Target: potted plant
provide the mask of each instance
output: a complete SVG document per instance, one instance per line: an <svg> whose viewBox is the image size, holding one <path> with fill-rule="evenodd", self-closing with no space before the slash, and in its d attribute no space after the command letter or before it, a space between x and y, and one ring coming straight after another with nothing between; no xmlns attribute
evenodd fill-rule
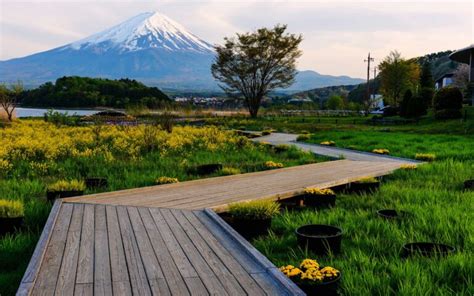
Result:
<svg viewBox="0 0 474 296"><path fill-rule="evenodd" d="M329 146L334 146L337 144L333 141L324 141L320 143L320 145Z"/></svg>
<svg viewBox="0 0 474 296"><path fill-rule="evenodd" d="M155 183L158 185L169 184L175 183L179 183L179 180L176 178L169 177L163 176L156 179Z"/></svg>
<svg viewBox="0 0 474 296"><path fill-rule="evenodd" d="M350 184L350 191L354 193L359 193L372 192L377 190L380 186L380 181L377 179L373 177L366 177L368 178L363 178L357 181Z"/></svg>
<svg viewBox="0 0 474 296"><path fill-rule="evenodd" d="M303 249L307 248L317 254L325 255L331 253L335 254L340 253L343 230L338 227L327 225L314 224L310 224L297 228L295 232L299 246Z"/></svg>
<svg viewBox="0 0 474 296"><path fill-rule="evenodd" d="M334 207L336 200L336 195L333 190L329 189L330 188L325 189L315 188L305 188L303 196L304 204L309 207L315 207L319 208L330 207Z"/></svg>
<svg viewBox="0 0 474 296"><path fill-rule="evenodd" d="M278 200L278 202L280 205L282 210L296 210L296 211L304 209L303 198L300 194L299 196L296 196L288 198Z"/></svg>
<svg viewBox="0 0 474 296"><path fill-rule="evenodd" d="M290 149L290 145L284 144L279 144L275 146L274 145L274 149L276 153L281 153L289 150Z"/></svg>
<svg viewBox="0 0 474 296"><path fill-rule="evenodd" d="M227 214L222 217L238 232L247 239L255 238L254 237L266 234L271 225L272 217L279 213L280 207L278 203L271 201L257 200L255 201L236 203L229 205L229 209Z"/></svg>
<svg viewBox="0 0 474 296"><path fill-rule="evenodd" d="M3 236L5 234L14 232L15 229L19 229L23 223L24 217L24 204L20 201L1 199L0 202L0 236Z"/></svg>
<svg viewBox="0 0 474 296"><path fill-rule="evenodd" d="M47 188L47 198L50 202L57 198L63 198L83 195L83 191L85 190L85 184L83 181L75 180L61 180L51 184Z"/></svg>
<svg viewBox="0 0 474 296"><path fill-rule="evenodd" d="M89 177L85 179L86 188L94 189L92 188L106 188L108 185L108 181L106 178L94 177Z"/></svg>
<svg viewBox="0 0 474 296"><path fill-rule="evenodd" d="M435 160L436 159L436 155L431 153L416 153L415 155L415 159L417 160L430 162Z"/></svg>
<svg viewBox="0 0 474 296"><path fill-rule="evenodd" d="M401 257L406 258L415 255L419 255L427 257L436 256L446 256L455 252L456 249L453 247L445 244L426 242L413 242L415 243L410 243L403 245L401 252Z"/></svg>
<svg viewBox="0 0 474 296"><path fill-rule="evenodd" d="M387 149L381 148L379 149L374 149L373 148L372 153L385 155L389 155L390 153L391 152Z"/></svg>
<svg viewBox="0 0 474 296"><path fill-rule="evenodd" d="M199 165L195 167L194 172L198 175L208 175L216 172L221 170L223 166L222 165L222 164L217 163L213 163L211 164L207 164Z"/></svg>
<svg viewBox="0 0 474 296"><path fill-rule="evenodd" d="M284 274L294 282L308 295L320 295L329 296L338 295L338 289L342 274L339 270L329 266L321 267L317 261L312 259L304 259L300 264L299 268L292 265L282 266L280 269Z"/></svg>
<svg viewBox="0 0 474 296"><path fill-rule="evenodd" d="M383 209L377 211L377 215L382 218L390 220L400 220L409 216L409 215L407 212L399 210L391 209Z"/></svg>
<svg viewBox="0 0 474 296"><path fill-rule="evenodd" d="M470 179L472 180L468 180L464 181L464 189L467 190L474 190L474 179Z"/></svg>
<svg viewBox="0 0 474 296"><path fill-rule="evenodd" d="M267 169L283 168L284 167L283 163L281 163L270 161L266 161L264 165Z"/></svg>

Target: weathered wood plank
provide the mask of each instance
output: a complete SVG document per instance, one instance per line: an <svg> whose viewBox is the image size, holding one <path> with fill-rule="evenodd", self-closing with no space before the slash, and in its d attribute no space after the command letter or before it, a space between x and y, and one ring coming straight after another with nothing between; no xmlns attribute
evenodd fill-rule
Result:
<svg viewBox="0 0 474 296"><path fill-rule="evenodd" d="M94 286L93 283L81 283L77 284L76 282L74 293L75 296L92 296L94 295L93 290Z"/></svg>
<svg viewBox="0 0 474 296"><path fill-rule="evenodd" d="M125 257L124 248L120 231L116 208L115 206L106 206L107 226L111 266L112 286L114 295L131 295L131 287L127 264Z"/></svg>
<svg viewBox="0 0 474 296"><path fill-rule="evenodd" d="M76 274L79 254L79 250L81 235L84 206L83 204L75 204L73 210L71 222L69 227L65 249L59 274L55 293L59 295L73 295L75 286Z"/></svg>
<svg viewBox="0 0 474 296"><path fill-rule="evenodd" d="M117 211L124 249L125 256L127 263L133 295L152 295L146 274L133 231L126 207L119 206L121 207L117 207Z"/></svg>
<svg viewBox="0 0 474 296"><path fill-rule="evenodd" d="M154 295L170 295L170 291L167 284L162 270L160 264L157 259L154 251L144 226L136 207L128 207L128 212L132 227L135 235L139 253L140 253L147 277L151 290Z"/></svg>
<svg viewBox="0 0 474 296"><path fill-rule="evenodd" d="M94 295L112 295L112 286L110 264L109 246L106 216L105 205L97 205L95 208L95 235L94 250L95 254L94 263Z"/></svg>
<svg viewBox="0 0 474 296"><path fill-rule="evenodd" d="M48 243L61 207L62 203L60 199L57 199L54 204L51 210L43 230L24 275L17 293L18 296L28 295L34 285L34 282L38 274L43 258Z"/></svg>
<svg viewBox="0 0 474 296"><path fill-rule="evenodd" d="M162 216L164 220L168 225L171 231L188 258L200 278L203 282L210 294L223 295L228 295L228 294L212 270L195 247L192 242L186 234L181 228L172 215L168 210L164 209L159 209L161 210L152 212L152 215Z"/></svg>
<svg viewBox="0 0 474 296"><path fill-rule="evenodd" d="M84 207L84 211L82 225L81 237L82 237L79 248L79 256L77 269L76 284L76 290L79 284L93 284L94 280L94 226L95 214L94 216L95 209L95 205L85 204ZM80 285L83 287L88 285Z"/></svg>
<svg viewBox="0 0 474 296"><path fill-rule="evenodd" d="M73 204L67 204L63 203L61 207L60 212L49 242L37 277L32 295L53 295L56 287L56 285L66 243L67 234L71 219L73 208Z"/></svg>
<svg viewBox="0 0 474 296"><path fill-rule="evenodd" d="M185 282L172 258L172 257L163 239L160 234L148 209L146 208L138 208L139 213L142 219L144 226L149 238L153 249L157 259L161 267L164 272L164 276L168 284L170 291L177 295L181 295L185 296L190 294L187 287Z"/></svg>

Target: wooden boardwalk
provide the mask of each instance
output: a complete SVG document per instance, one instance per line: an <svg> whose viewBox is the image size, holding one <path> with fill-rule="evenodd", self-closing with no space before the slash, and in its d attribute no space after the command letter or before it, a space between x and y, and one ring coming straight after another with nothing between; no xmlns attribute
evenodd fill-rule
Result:
<svg viewBox="0 0 474 296"><path fill-rule="evenodd" d="M54 207L23 279L17 295L281 295L305 295L302 291L281 273L278 269L224 222L211 210L194 211L170 209L57 202Z"/></svg>
<svg viewBox="0 0 474 296"><path fill-rule="evenodd" d="M68 202L123 205L188 209L198 209L211 208L217 211L225 210L228 204L241 201L260 199L268 199L279 200L301 194L306 187L318 187L323 188L346 184L364 177L373 177L385 175L400 167L400 163L390 162L370 162L342 160L333 161L245 174L212 178L203 179L172 184L155 186L97 194L72 198L67 198Z"/></svg>

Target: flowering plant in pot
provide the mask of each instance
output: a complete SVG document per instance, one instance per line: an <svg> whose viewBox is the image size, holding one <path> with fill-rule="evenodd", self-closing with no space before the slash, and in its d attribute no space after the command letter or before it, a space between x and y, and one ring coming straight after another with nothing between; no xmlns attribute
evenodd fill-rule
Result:
<svg viewBox="0 0 474 296"><path fill-rule="evenodd" d="M281 163L270 161L266 161L264 165L265 167L269 169L282 168L284 167L283 163Z"/></svg>
<svg viewBox="0 0 474 296"><path fill-rule="evenodd" d="M51 184L47 188L47 198L50 202L57 198L63 198L83 195L83 193L86 187L84 181L74 180L61 180Z"/></svg>
<svg viewBox="0 0 474 296"><path fill-rule="evenodd" d="M272 218L279 213L280 207L278 203L271 201L258 200L254 201L236 203L229 205L228 215L224 215L224 219L238 232L248 240L257 236L266 234L271 225Z"/></svg>
<svg viewBox="0 0 474 296"><path fill-rule="evenodd" d="M338 286L342 275L340 271L330 266L322 267L316 260L310 259L304 259L300 264L299 268L292 265L282 266L280 269L285 275L293 281L308 295L337 295Z"/></svg>
<svg viewBox="0 0 474 296"><path fill-rule="evenodd" d="M315 188L306 188L303 195L304 205L311 207L331 207L335 206L336 199L336 195L333 190L329 189L330 188L325 189Z"/></svg>
<svg viewBox="0 0 474 296"><path fill-rule="evenodd" d="M12 233L15 229L19 229L23 223L24 217L24 204L20 201L8 200L4 199L0 199L0 236L1 236L7 233Z"/></svg>
<svg viewBox="0 0 474 296"><path fill-rule="evenodd" d="M319 143L321 144L319 145L330 146L334 146L337 144L333 141L324 141Z"/></svg>
<svg viewBox="0 0 474 296"><path fill-rule="evenodd" d="M376 154L389 155L390 153L391 152L387 149L381 148L377 149L373 149L372 152Z"/></svg>
<svg viewBox="0 0 474 296"><path fill-rule="evenodd" d="M155 183L158 185L168 184L177 183L180 181L176 178L169 177L163 176L156 179Z"/></svg>
<svg viewBox="0 0 474 296"><path fill-rule="evenodd" d="M380 181L377 179L373 177L366 177L352 183L351 183L350 187L350 191L355 193L359 193L372 192L377 190L380 186Z"/></svg>

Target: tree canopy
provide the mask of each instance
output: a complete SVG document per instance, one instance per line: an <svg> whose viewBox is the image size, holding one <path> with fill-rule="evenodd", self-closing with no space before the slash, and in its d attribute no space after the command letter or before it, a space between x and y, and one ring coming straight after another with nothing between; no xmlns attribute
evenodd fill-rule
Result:
<svg viewBox="0 0 474 296"><path fill-rule="evenodd" d="M243 97L252 117L256 117L263 97L271 91L277 88L285 88L290 86L294 81L296 73L296 60L302 53L298 47L303 39L301 35L286 34L287 25L277 25L273 29L263 28L251 33L238 34L233 38L225 38L224 46L215 46L217 56L211 68L213 77L220 82L220 87L229 95L235 97Z"/></svg>
<svg viewBox="0 0 474 296"><path fill-rule="evenodd" d="M170 100L162 91L155 87L148 87L136 80L126 79L115 80L72 76L57 79L55 84L48 82L33 90L25 91L21 99L22 105L36 107L71 107L75 108L82 107L109 107L122 108L133 105L140 105L152 108L160 107L164 103Z"/></svg>

